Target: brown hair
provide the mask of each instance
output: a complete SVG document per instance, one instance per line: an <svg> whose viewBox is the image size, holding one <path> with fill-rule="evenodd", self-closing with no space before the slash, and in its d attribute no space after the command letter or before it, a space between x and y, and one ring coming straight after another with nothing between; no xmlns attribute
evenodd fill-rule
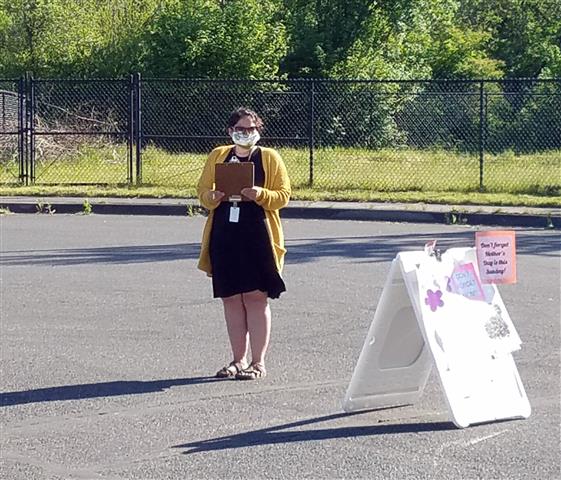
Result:
<svg viewBox="0 0 561 480"><path fill-rule="evenodd" d="M257 129L260 133L265 125L259 115L254 111L245 107L240 107L231 113L228 122L228 128L233 128L241 118L247 116L251 118L255 123Z"/></svg>

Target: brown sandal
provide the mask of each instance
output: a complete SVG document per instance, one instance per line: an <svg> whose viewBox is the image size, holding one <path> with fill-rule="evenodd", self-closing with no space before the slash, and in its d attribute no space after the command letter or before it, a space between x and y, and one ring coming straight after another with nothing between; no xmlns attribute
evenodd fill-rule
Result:
<svg viewBox="0 0 561 480"><path fill-rule="evenodd" d="M232 361L230 364L225 366L217 372L215 376L218 378L225 378L234 377L241 372L247 367L240 362L236 362Z"/></svg>
<svg viewBox="0 0 561 480"><path fill-rule="evenodd" d="M250 366L242 370L235 375L236 380L253 380L267 376L266 375L266 371L265 367L261 364L257 363L252 363Z"/></svg>

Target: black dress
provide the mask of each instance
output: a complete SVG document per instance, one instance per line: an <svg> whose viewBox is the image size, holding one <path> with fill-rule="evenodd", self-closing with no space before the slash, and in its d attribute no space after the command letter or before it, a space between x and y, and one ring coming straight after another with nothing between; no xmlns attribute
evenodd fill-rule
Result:
<svg viewBox="0 0 561 480"><path fill-rule="evenodd" d="M278 298L282 292L286 291L285 285L277 270L271 242L265 223L266 219L264 209L252 201L237 202L239 209L239 222L229 222L231 202L221 202L214 212L209 248L212 271L213 294L215 298L222 298L242 293L258 290L266 292L269 298ZM255 185L263 188L265 177L260 149L256 148L252 153L251 158L238 158L239 162L251 160L254 164L254 175ZM233 147L224 161L229 162L235 153Z"/></svg>

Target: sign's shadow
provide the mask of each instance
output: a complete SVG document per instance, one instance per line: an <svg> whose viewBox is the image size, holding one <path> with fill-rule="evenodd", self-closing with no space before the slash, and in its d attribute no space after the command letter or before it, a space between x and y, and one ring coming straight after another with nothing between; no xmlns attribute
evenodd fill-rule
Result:
<svg viewBox="0 0 561 480"><path fill-rule="evenodd" d="M327 440L391 434L411 433L456 430L455 426L450 422L434 422L399 424L379 423L375 425L339 427L331 428L297 430L293 429L317 423L330 421L362 414L368 412L358 412L354 413L338 413L256 430L230 435L176 445L171 448L182 449L184 454L189 454L220 450L238 449L256 446Z"/></svg>

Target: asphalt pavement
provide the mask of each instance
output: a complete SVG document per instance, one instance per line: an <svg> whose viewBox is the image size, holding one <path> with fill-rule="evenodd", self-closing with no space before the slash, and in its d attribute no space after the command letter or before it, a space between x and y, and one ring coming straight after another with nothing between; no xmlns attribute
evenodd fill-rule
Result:
<svg viewBox="0 0 561 480"><path fill-rule="evenodd" d="M212 298L210 281L196 266L204 217L196 215L98 215L62 214L59 208L53 215L0 215L1 318L0 355L0 479L12 480L331 479L555 479L560 477L560 322L561 234L557 229L513 227L516 232L518 283L498 288L523 343L514 358L533 410L529 419L491 422L458 430L451 421L439 381L433 371L419 401L410 406L346 414L341 404L382 292L392 260L399 251L422 249L427 240L436 239L441 248L473 246L475 231L494 227L437 223L299 218L283 215L288 252L283 275L289 291L272 302L273 332L267 361L268 377L252 382L213 379L213 373L231 358L220 302Z"/></svg>

